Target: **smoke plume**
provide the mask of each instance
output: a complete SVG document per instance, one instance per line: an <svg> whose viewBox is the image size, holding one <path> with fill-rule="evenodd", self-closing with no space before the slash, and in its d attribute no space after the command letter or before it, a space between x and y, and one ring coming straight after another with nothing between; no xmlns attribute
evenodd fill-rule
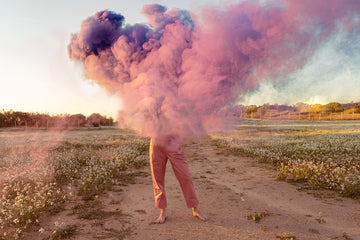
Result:
<svg viewBox="0 0 360 240"><path fill-rule="evenodd" d="M242 1L236 4L215 7L206 6L196 15L186 10L174 9L168 10L163 6L156 4L143 6L142 12L148 19L149 25L141 24L125 25L123 15L109 11L101 11L83 21L79 33L73 34L68 49L69 58L84 65L85 76L112 93L117 93L121 96L124 107L119 114L121 125L131 127L148 136L156 136L160 134L178 134L182 136L197 135L225 127L227 121L231 116L228 111L242 95L257 88L263 79L270 80L277 84L281 84L286 80L288 75L301 68L321 44L338 31L345 31L356 35L359 31L360 1L354 0L279 0L271 1Z"/></svg>

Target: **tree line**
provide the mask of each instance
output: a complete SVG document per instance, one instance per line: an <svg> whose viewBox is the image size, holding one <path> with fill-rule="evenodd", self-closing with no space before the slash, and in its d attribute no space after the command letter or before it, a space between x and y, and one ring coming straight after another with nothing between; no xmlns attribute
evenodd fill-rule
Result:
<svg viewBox="0 0 360 240"><path fill-rule="evenodd" d="M275 104L271 105L267 103L259 106L255 105L251 105L247 106L243 105L239 105L235 107L234 115L243 118L259 119L280 120L360 120L360 102L356 103L352 102L343 104L336 102L332 102L327 104L314 104L298 103L292 106Z"/></svg>
<svg viewBox="0 0 360 240"><path fill-rule="evenodd" d="M96 127L105 126L113 126L114 122L113 118L104 116L98 113L94 113L87 117L82 114L65 114L51 115L37 112L33 113L9 110L8 111L2 110L0 113L0 128L7 127L65 127L63 128L72 127L77 127L92 126ZM279 113L283 112L292 113L311 113L318 114L347 113L360 113L360 103L352 103L341 104L336 102L332 102L325 105L317 104L312 105L304 103L298 103L292 106L275 104L271 105L267 103L259 106L255 105L243 106L245 105L239 105L232 108L232 113L236 116L243 117L256 115L264 116L270 113Z"/></svg>
<svg viewBox="0 0 360 240"><path fill-rule="evenodd" d="M32 113L19 111L7 110L9 111L2 110L0 113L0 127L61 127L65 128L70 127L77 127L92 126L96 127L105 126L114 126L114 121L112 117L109 118L98 113L94 113L87 117L82 114L64 114L52 115L41 113Z"/></svg>
<svg viewBox="0 0 360 240"><path fill-rule="evenodd" d="M327 114L341 112L356 113L360 113L360 103L352 103L354 102L343 104L336 102L332 102L327 104L321 105L323 104L314 104L312 105L304 103L298 103L292 106L274 104L276 105L265 104L260 106L254 105L244 106L240 106L242 111L241 112L246 114L257 113L265 114L269 111L283 112L285 111L289 112L308 113L320 113Z"/></svg>

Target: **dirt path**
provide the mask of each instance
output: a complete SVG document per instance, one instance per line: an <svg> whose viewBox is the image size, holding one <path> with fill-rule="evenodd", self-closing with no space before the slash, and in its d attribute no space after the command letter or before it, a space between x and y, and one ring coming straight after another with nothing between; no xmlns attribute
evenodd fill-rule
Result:
<svg viewBox="0 0 360 240"><path fill-rule="evenodd" d="M220 149L216 149L206 140L185 144L183 149L186 154L194 181L195 188L200 202L199 208L210 217L209 222L202 222L191 216L191 210L187 209L180 188L169 163L166 175L166 188L168 201L167 222L161 225L152 224L158 215L158 210L154 208L153 194L151 176L140 176L136 178L136 183L106 192L100 199L105 206L103 210L112 213L109 217L90 220L82 220L73 215L69 215L72 205L67 206L67 210L47 220L50 226L54 221L78 225L77 234L70 239L98 239L161 240L197 240L270 239L282 239L276 237L295 236L296 240L325 239L360 239L360 204L354 200L342 198L325 191L299 190L299 186L274 180L276 173L268 164L258 164L255 160L228 154ZM248 216L257 214L261 216L260 221L248 220ZM38 234L29 234L27 239L44 239ZM151 172L148 167L142 171ZM126 234L130 230L130 235Z"/></svg>
<svg viewBox="0 0 360 240"><path fill-rule="evenodd" d="M191 216L191 211L187 209L178 183L169 163L166 178L166 187L168 202L168 221L162 225L149 224L157 217L158 212L153 205L153 195L150 176L139 180L141 183L127 187L121 201L121 207L123 211L133 216L129 221L136 227L135 232L129 239L154 239L158 240L183 239L280 239L275 236L293 235L298 239L360 239L360 204L353 200L332 196L326 192L322 192L316 197L317 191L298 191L299 186L274 180L276 173L265 164L258 164L252 159L230 155L220 150L216 150L206 140L185 145L184 148L194 180L194 184L200 201L199 208L211 218L206 224ZM257 213L263 216L259 223L247 219L247 215L253 215Z"/></svg>

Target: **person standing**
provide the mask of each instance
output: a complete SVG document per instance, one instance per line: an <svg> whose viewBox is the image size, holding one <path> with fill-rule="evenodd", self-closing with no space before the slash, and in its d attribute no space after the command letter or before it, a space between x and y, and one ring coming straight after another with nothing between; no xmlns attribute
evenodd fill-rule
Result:
<svg viewBox="0 0 360 240"><path fill-rule="evenodd" d="M181 139L176 135L166 135L152 138L150 142L150 147L149 151L152 176L154 191L155 203L155 207L160 209L160 214L155 222L160 224L166 222L166 212L167 202L165 192L165 175L167 160L170 160L174 172L176 177L179 182L188 208L192 208L193 216L194 216L203 221L207 221L208 217L202 214L197 207L199 203L196 195L191 176L185 156L181 148Z"/></svg>

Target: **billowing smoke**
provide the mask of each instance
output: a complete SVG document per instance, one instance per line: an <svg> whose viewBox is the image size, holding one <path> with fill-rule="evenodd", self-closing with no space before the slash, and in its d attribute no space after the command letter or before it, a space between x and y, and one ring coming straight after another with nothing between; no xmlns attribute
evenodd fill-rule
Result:
<svg viewBox="0 0 360 240"><path fill-rule="evenodd" d="M164 6L155 4L143 6L142 13L149 19L149 24L124 25L124 16L110 11L101 11L83 21L79 33L73 34L68 49L69 56L73 61L83 63L86 77L91 79L111 93L117 93L122 97L123 107L119 114L121 125L131 127L148 136L155 136L161 134L178 134L182 136L205 133L212 130L224 128L231 115L227 112L243 94L257 88L262 79L270 80L277 84L281 84L286 80L288 75L301 68L321 44L338 31L344 31L354 35L359 33L360 0L278 0L276 1L242 1L234 5L205 7L196 15L188 11L176 9L167 10Z"/></svg>

